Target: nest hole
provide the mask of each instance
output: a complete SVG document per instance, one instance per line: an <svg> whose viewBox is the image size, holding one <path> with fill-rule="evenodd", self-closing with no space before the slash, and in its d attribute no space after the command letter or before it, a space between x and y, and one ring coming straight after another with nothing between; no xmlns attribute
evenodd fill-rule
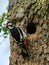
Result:
<svg viewBox="0 0 49 65"><path fill-rule="evenodd" d="M32 22L28 23L28 24L26 28L28 34L34 34L36 31L36 24Z"/></svg>

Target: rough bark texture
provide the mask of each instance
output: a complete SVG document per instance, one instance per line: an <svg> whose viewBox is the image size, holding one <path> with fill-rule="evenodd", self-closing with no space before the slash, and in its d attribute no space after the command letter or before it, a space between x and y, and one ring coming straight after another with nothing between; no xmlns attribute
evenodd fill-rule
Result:
<svg viewBox="0 0 49 65"><path fill-rule="evenodd" d="M24 60L21 54L20 55L21 51L21 50L17 45L15 41L10 34L10 44L11 52L10 61L10 65L49 65L49 8L48 10L49 6L49 0L9 0L8 16L8 21L12 22L12 20L13 20L17 21L12 24L17 24L15 26L21 27L22 29L27 35L28 36L28 34L26 28L27 24L32 21L34 24L35 22L36 28L36 33L29 35L29 36L28 38L27 36L28 42L28 48L30 52L30 56L31 55L29 60Z"/></svg>

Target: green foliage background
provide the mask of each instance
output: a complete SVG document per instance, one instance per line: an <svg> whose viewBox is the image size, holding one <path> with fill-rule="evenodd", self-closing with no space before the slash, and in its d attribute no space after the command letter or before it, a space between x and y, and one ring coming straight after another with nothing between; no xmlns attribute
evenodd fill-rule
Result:
<svg viewBox="0 0 49 65"><path fill-rule="evenodd" d="M7 13L3 13L0 17L0 34L3 30L4 37L7 37L5 35L9 34L8 33L8 29L6 28L6 24L5 24L7 21Z"/></svg>

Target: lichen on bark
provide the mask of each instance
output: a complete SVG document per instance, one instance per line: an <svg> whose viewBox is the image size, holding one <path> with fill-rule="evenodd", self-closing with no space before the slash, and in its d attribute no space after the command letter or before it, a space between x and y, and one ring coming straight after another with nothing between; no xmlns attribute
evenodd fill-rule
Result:
<svg viewBox="0 0 49 65"><path fill-rule="evenodd" d="M28 38L27 36L28 42L28 48L30 52L30 56L31 54L30 59L31 60L26 61L25 62L23 58L21 54L20 56L21 50L17 45L11 35L10 36L10 43L11 41L10 45L11 51L10 61L10 65L49 65L49 0L9 0L8 16L8 21L12 22L12 20L16 20L15 21L13 24L15 23L16 25L14 26L18 27L22 28L22 29L27 35L28 36L27 30L26 29L26 25L27 27L28 23L33 22L36 26L36 32L35 33L30 35L30 33Z"/></svg>

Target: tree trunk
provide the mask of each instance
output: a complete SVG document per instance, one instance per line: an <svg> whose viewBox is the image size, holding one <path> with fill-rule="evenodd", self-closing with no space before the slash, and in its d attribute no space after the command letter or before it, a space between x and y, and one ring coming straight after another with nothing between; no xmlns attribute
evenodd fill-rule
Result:
<svg viewBox="0 0 49 65"><path fill-rule="evenodd" d="M8 21L12 22L14 26L15 25L17 27L23 28L22 29L27 35L28 44L28 48L30 53L30 59L28 60L24 60L21 54L20 55L21 51L21 50L17 45L14 39L14 37L13 39L10 33L10 46L11 52L10 61L10 65L49 65L49 8L48 10L49 6L49 1L47 0L9 0L8 16ZM36 28L36 29L35 33L31 34L28 34L27 28L28 24L28 23L32 22L35 24ZM14 20L14 22L11 21Z"/></svg>

